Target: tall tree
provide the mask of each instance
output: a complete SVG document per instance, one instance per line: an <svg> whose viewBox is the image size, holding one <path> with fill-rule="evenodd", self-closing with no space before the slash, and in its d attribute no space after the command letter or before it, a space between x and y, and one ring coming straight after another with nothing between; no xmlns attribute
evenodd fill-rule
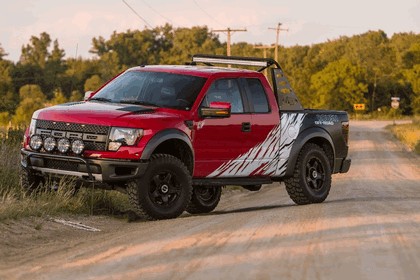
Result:
<svg viewBox="0 0 420 280"><path fill-rule="evenodd" d="M174 30L172 47L171 47L166 56L164 62L168 64L178 64L186 62L191 60L192 55L199 53L204 53L223 54L224 50L219 40L218 41L218 36L210 32L206 26L195 26L191 28L178 28Z"/></svg>
<svg viewBox="0 0 420 280"><path fill-rule="evenodd" d="M342 59L330 63L322 70L311 77L311 88L314 93L312 107L317 108L352 110L354 103L365 103L364 93L367 91L367 84L363 82L366 73L364 69L353 64L347 59L342 58Z"/></svg>
<svg viewBox="0 0 420 280"><path fill-rule="evenodd" d="M49 34L45 32L42 32L39 37L31 36L30 43L22 47L22 52L19 63L16 66L16 73L17 79L21 80L18 88L28 83L40 85L43 92L45 92L48 97L52 98L54 89L62 86L63 80L63 73L65 72L64 55L65 55L64 50L60 48L57 40L54 40L52 49L50 52L50 46L52 41Z"/></svg>
<svg viewBox="0 0 420 280"><path fill-rule="evenodd" d="M31 117L34 111L44 107L46 100L46 96L42 93L41 88L37 85L25 85L20 89L19 94L20 98L20 102L13 117L14 124L23 125L29 125Z"/></svg>
<svg viewBox="0 0 420 280"><path fill-rule="evenodd" d="M3 57L8 55L5 51L1 45L0 43L0 60L3 60Z"/></svg>
<svg viewBox="0 0 420 280"><path fill-rule="evenodd" d="M63 84L63 80L66 67L65 63L63 59L65 55L64 50L60 48L57 40L54 40L52 50L48 54L48 55L44 71L44 85L43 90L48 93L52 92L57 88L61 88Z"/></svg>
<svg viewBox="0 0 420 280"><path fill-rule="evenodd" d="M17 95L14 95L13 81L11 76L11 72L13 68L13 64L8 61L0 59L0 112L5 111L10 114L14 111L18 101Z"/></svg>
<svg viewBox="0 0 420 280"><path fill-rule="evenodd" d="M48 49L51 43L51 39L49 34L45 32L42 32L39 37L32 36L30 40L30 44L22 47L22 51L20 61L23 64L30 64L38 66L43 69L45 67L47 59L49 54Z"/></svg>

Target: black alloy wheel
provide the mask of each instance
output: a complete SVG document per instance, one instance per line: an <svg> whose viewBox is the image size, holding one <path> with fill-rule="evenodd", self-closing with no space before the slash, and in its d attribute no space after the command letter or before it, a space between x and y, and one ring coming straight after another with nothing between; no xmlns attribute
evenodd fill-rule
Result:
<svg viewBox="0 0 420 280"><path fill-rule="evenodd" d="M191 175L187 168L181 160L171 155L163 154L156 154L151 157L149 165L144 175L136 181L129 182L127 186L127 191L132 208L135 214L140 217L150 220L163 219L169 219L178 217L185 210L191 199L192 191L192 184Z"/></svg>
<svg viewBox="0 0 420 280"><path fill-rule="evenodd" d="M208 213L214 210L217 206L220 200L222 191L222 186L194 186L191 201L186 210L189 214L197 214Z"/></svg>
<svg viewBox="0 0 420 280"><path fill-rule="evenodd" d="M285 180L286 189L290 197L295 203L300 205L323 202L328 196L331 186L331 167L329 159L324 150L319 146L313 143L309 143L304 145L300 152L293 172L293 176Z"/></svg>

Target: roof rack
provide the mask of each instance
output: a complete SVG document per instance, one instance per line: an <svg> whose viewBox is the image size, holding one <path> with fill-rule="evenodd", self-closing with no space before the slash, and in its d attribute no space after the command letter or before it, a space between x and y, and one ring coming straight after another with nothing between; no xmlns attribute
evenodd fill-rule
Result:
<svg viewBox="0 0 420 280"><path fill-rule="evenodd" d="M273 65L281 69L280 65L273 59L269 58L245 57L229 56L217 55L197 54L192 57L192 64L201 63L209 66L213 66L213 64L219 64L238 65L247 66L262 67L258 71L260 72L269 67Z"/></svg>
<svg viewBox="0 0 420 280"><path fill-rule="evenodd" d="M195 65L198 63L202 63L209 66L213 66L213 64L219 64L236 65L260 67L258 73L271 66L276 66L271 69L271 77L273 90L276 94L276 99L279 105L279 108L283 110L304 110L300 103L288 80L279 64L274 59L268 58L247 57L229 56L217 55L197 54L192 57L191 65Z"/></svg>

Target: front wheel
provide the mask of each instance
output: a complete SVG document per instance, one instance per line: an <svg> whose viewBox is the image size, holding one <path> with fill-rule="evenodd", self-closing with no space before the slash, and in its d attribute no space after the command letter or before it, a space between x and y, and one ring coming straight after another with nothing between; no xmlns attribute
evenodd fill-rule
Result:
<svg viewBox="0 0 420 280"><path fill-rule="evenodd" d="M135 213L139 216L150 220L161 219L169 219L178 217L186 208L191 199L192 191L192 185L191 176L186 166L177 158L173 156L164 154L158 154L152 156L148 167L145 173L141 178L134 182L130 182L127 187L127 191L131 205Z"/></svg>
<svg viewBox="0 0 420 280"><path fill-rule="evenodd" d="M323 202L328 196L331 186L331 167L327 156L322 148L317 145L312 143L307 143L302 149L299 154L294 171L293 176L285 181L286 189L290 197L295 203L300 205Z"/></svg>
<svg viewBox="0 0 420 280"><path fill-rule="evenodd" d="M20 169L20 181L21 187L25 193L30 194L39 190L43 187L45 181L43 177L33 174L29 169L22 167Z"/></svg>
<svg viewBox="0 0 420 280"><path fill-rule="evenodd" d="M192 196L191 201L186 210L189 214L197 214L208 213L214 210L217 206L219 202L221 197L222 189L220 186L212 186L208 187L194 187Z"/></svg>

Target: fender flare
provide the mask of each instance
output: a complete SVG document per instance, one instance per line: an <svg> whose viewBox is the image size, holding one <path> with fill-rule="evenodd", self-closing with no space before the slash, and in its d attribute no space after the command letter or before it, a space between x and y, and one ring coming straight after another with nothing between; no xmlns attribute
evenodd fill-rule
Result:
<svg viewBox="0 0 420 280"><path fill-rule="evenodd" d="M290 153L285 174L285 177L289 177L293 176L293 172L300 152L304 145L312 139L317 138L321 138L327 141L330 145L333 153L333 157L335 158L335 147L332 138L328 132L324 129L319 127L313 127L305 130L301 132L295 141Z"/></svg>
<svg viewBox="0 0 420 280"><path fill-rule="evenodd" d="M193 157L194 159L194 152L190 138L183 132L177 129L168 129L161 131L156 134L149 140L144 149L140 159L145 160L149 160L153 152L159 145L165 141L169 140L174 139L180 140L186 143L189 147L191 151Z"/></svg>

